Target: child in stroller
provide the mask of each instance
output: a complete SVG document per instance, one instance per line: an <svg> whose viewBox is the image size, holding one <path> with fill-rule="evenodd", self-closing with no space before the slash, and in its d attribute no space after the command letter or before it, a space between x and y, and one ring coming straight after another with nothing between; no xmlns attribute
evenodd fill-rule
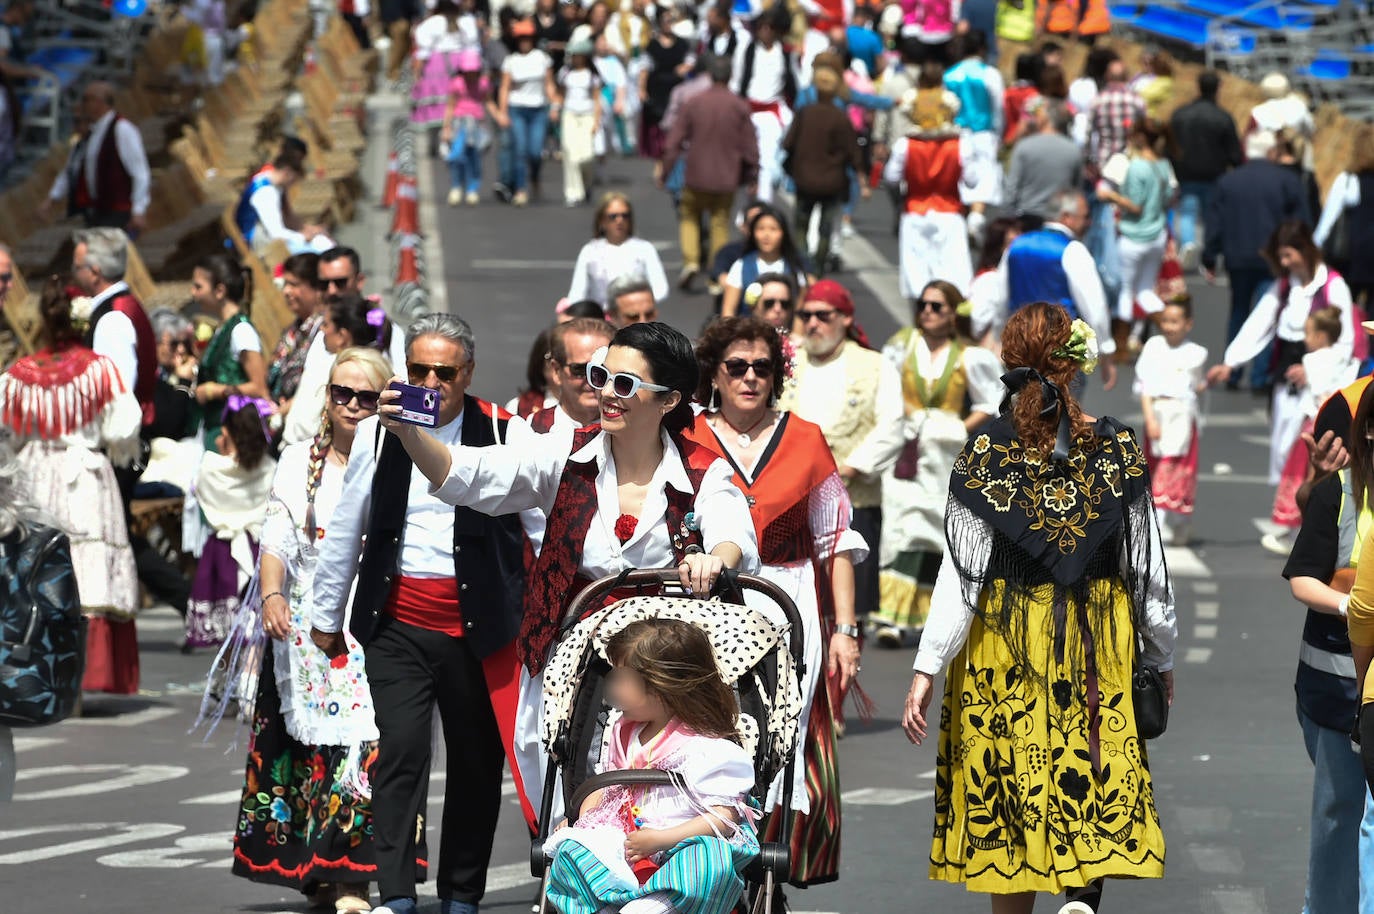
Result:
<svg viewBox="0 0 1374 914"><path fill-rule="evenodd" d="M609 639L607 654L613 668L606 682L610 700L623 714L612 727L604 770L649 769L673 773L677 788L616 784L588 796L574 825L562 827L549 838L544 850L553 856L547 897L561 914L594 914L607 908L629 914L724 914L734 908L744 889L743 871L760 851L752 820L757 814L745 801L756 781L753 761L741 745L735 722L736 698L718 672L710 640L699 628L682 621L662 618L633 621Z"/></svg>

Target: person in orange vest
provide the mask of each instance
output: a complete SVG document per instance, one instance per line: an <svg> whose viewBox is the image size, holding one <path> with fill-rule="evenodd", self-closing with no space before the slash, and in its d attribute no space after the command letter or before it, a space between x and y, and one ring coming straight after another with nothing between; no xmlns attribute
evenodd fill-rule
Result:
<svg viewBox="0 0 1374 914"><path fill-rule="evenodd" d="M1110 13L1105 0L1042 0L1037 9L1037 32L1076 39L1092 46L1100 35L1105 35L1110 29Z"/></svg>

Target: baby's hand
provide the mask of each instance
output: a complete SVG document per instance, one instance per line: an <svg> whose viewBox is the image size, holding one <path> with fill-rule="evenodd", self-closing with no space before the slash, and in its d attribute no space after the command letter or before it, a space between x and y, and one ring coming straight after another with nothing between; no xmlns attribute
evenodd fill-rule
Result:
<svg viewBox="0 0 1374 914"><path fill-rule="evenodd" d="M650 857L671 847L675 842L668 843L665 839L666 831L657 829L639 829L627 835L625 842L625 850L626 860L631 864Z"/></svg>

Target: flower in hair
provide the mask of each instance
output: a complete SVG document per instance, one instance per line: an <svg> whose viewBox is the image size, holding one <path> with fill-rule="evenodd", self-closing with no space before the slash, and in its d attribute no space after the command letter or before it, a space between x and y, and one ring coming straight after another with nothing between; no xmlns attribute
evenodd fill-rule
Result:
<svg viewBox="0 0 1374 914"><path fill-rule="evenodd" d="M376 329L378 346L380 345L383 335L386 319L386 314L382 307L378 306L370 309L366 312L366 320L369 325Z"/></svg>
<svg viewBox="0 0 1374 914"><path fill-rule="evenodd" d="M1099 351L1096 333L1084 320L1075 318L1072 323L1070 335L1064 344L1054 350L1051 354L1056 357L1076 362L1085 374L1092 374L1098 365Z"/></svg>
<svg viewBox="0 0 1374 914"><path fill-rule="evenodd" d="M76 331L84 334L88 329L94 309L93 299L86 296L78 296L70 300L71 322Z"/></svg>
<svg viewBox="0 0 1374 914"><path fill-rule="evenodd" d="M751 309L755 307L762 296L763 286L757 282L753 282L748 285L744 291L742 296L744 304Z"/></svg>

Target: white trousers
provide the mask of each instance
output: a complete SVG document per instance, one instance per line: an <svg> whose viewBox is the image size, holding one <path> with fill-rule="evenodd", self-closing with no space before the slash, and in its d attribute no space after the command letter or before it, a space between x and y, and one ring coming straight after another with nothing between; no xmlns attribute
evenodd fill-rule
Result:
<svg viewBox="0 0 1374 914"><path fill-rule="evenodd" d="M967 224L964 216L954 213L931 212L926 214L903 214L899 226L899 258L900 290L903 297L909 300L915 299L930 281L940 279L950 282L967 296L972 282L972 266L967 233Z"/></svg>
<svg viewBox="0 0 1374 914"><path fill-rule="evenodd" d="M1269 468L1269 485L1278 485L1290 451L1300 436L1305 417L1303 407L1303 395L1292 393L1283 378L1279 377L1275 381L1272 404L1271 437Z"/></svg>
<svg viewBox="0 0 1374 914"><path fill-rule="evenodd" d="M757 198L766 202L772 202L776 186L780 183L783 175L780 158L780 149L787 122L790 122L790 113L784 105L782 109L782 117L770 111L755 112L750 117L755 129L759 154L759 172Z"/></svg>
<svg viewBox="0 0 1374 914"><path fill-rule="evenodd" d="M1134 241L1124 236L1117 238L1121 273L1121 287L1118 297L1116 316L1119 320L1133 323L1135 319L1134 305L1138 302L1145 314L1153 314L1163 310L1164 303L1155 290L1166 247L1167 236L1162 233L1156 240L1144 243Z"/></svg>

